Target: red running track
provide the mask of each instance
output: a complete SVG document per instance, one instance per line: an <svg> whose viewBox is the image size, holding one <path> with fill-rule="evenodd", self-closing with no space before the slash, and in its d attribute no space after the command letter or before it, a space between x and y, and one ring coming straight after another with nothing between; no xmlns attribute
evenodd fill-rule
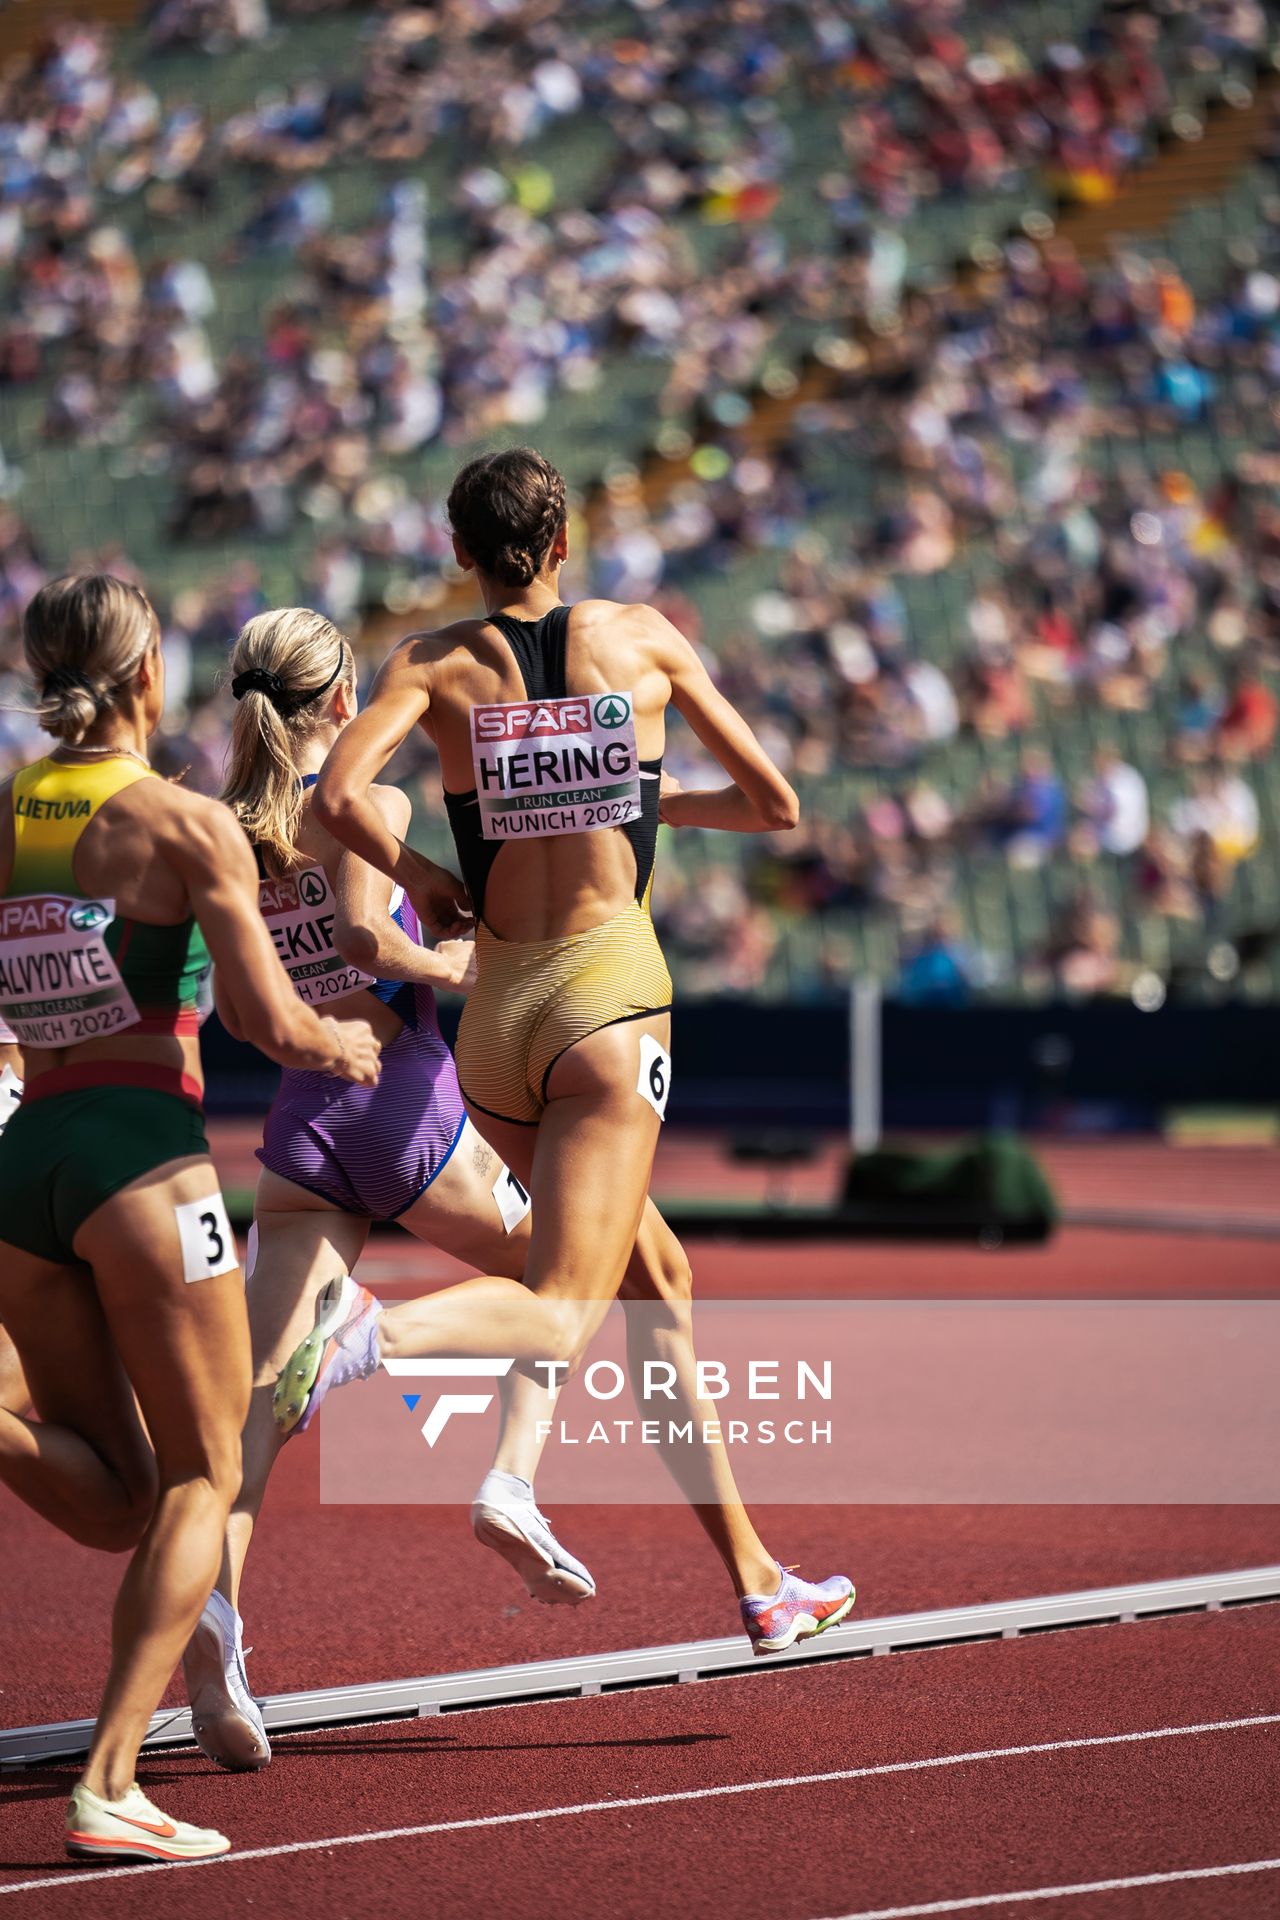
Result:
<svg viewBox="0 0 1280 1920"><path fill-rule="evenodd" d="M653 1920L806 1920L912 1911L1030 1912L1054 1920L1257 1920L1280 1904L1280 1608L1270 1607L823 1665L810 1669L281 1740L266 1776L221 1778L198 1757L157 1757L142 1778L168 1811L227 1826L242 1851L220 1864L111 1873L48 1863L71 1770L33 1772L9 1786L0 1911L28 1920L269 1912L281 1919L425 1912L444 1920L501 1914L512 1920ZM1001 1904L1000 1895L1152 1877L1157 1884Z"/></svg>
<svg viewBox="0 0 1280 1920"><path fill-rule="evenodd" d="M1206 1215L1273 1226L1280 1220L1280 1150L1266 1146L1193 1145L1175 1146L1147 1137L1120 1137L1075 1140L1031 1138L1028 1143L1047 1173L1063 1208L1163 1214L1173 1224ZM844 1136L826 1135L814 1141L812 1159L786 1167L732 1159L723 1136L676 1128L659 1141L652 1188L658 1201L782 1202L822 1206L835 1198L850 1148ZM214 1158L228 1187L251 1188L259 1170L253 1153L261 1138L261 1121L251 1118L214 1118L209 1129Z"/></svg>
<svg viewBox="0 0 1280 1920"><path fill-rule="evenodd" d="M451 1915L665 1915L813 1920L1007 1891L1244 1864L1280 1854L1273 1726L924 1766L944 1756L1215 1722L1280 1711L1280 1608L1260 1608L1198 1619L1100 1629L614 1697L286 1740L264 1780L228 1780L192 1756L144 1763L143 1782L174 1812L227 1827L241 1850L464 1820L490 1824L200 1869L61 1884L58 1826L67 1773L39 1772L1 1785L0 1901L11 1884L13 1913L173 1914L204 1920L204 1909L365 1916L408 1907ZM596 1568L601 1599L576 1611L532 1609L507 1570L471 1542L462 1515L317 1506L317 1448L302 1442L284 1455L245 1588L253 1682L262 1693L723 1634L734 1626L732 1598L690 1515L675 1508L561 1511L564 1532ZM870 1615L1280 1561L1280 1516L1275 1508L855 1508L764 1513L762 1531L778 1553L818 1573L848 1565ZM944 1249L699 1249L703 1292L776 1292L780 1258L802 1294L994 1293L997 1273L1010 1291L1192 1293L1277 1291L1275 1250L1240 1278L1243 1243L1174 1236L1146 1251L1141 1236L1064 1234L1051 1249L988 1255ZM116 1572L6 1502L4 1606L0 1621L0 1720L9 1725L91 1712ZM1280 1914L1280 1878L1235 1874L1016 1904L1011 1910L1113 1919ZM904 1770L733 1795L707 1789L893 1764ZM371 1251L374 1284L405 1282L405 1252L388 1240ZM565 1805L668 1793L699 1796L650 1806L559 1815ZM444 1262L420 1256L413 1275L446 1278ZM504 1816L549 1808L536 1822Z"/></svg>
<svg viewBox="0 0 1280 1920"><path fill-rule="evenodd" d="M1280 1244L1272 1240L1179 1233L1141 1233L1070 1227L1043 1246L1011 1246L989 1251L966 1245L889 1245L846 1241L689 1241L687 1249L692 1263L696 1298L811 1299L1050 1298L1266 1298L1280 1296ZM399 1296L463 1278L469 1270L436 1250L417 1246L402 1234L389 1233L373 1239L360 1265L361 1278L376 1291Z"/></svg>
<svg viewBox="0 0 1280 1920"><path fill-rule="evenodd" d="M578 1610L535 1607L507 1568L473 1541L464 1514L443 1509L320 1505L318 1440L313 1435L286 1448L272 1483L243 1593L253 1685L267 1693L713 1637L736 1631L737 1611L719 1565L684 1507L556 1508L556 1524L598 1578L599 1598ZM1280 1509L1242 1506L858 1506L756 1510L761 1534L780 1559L816 1576L843 1569L858 1581L860 1611L874 1616L1280 1562ZM694 1248L698 1291L707 1297L778 1293L780 1271L802 1296L1203 1294L1206 1271L1230 1294L1280 1292L1280 1258L1272 1246L1243 1286L1238 1255L1256 1244L1173 1236L1150 1247L1142 1235L1065 1232L1047 1249L869 1248L706 1244ZM104 1648L118 1567L61 1537L2 1494L6 1558L0 1619L0 1725L89 1716L95 1704L101 1664L84 1650ZM367 1283L386 1293L446 1282L464 1269L401 1236L376 1242L360 1268ZM343 1622L342 1634L318 1636L312 1591L322 1583L328 1617ZM423 1631L424 1594L454 1596ZM322 1579L300 1587L299 1569L323 1569Z"/></svg>
<svg viewBox="0 0 1280 1920"><path fill-rule="evenodd" d="M692 1516L681 1507L557 1508L553 1516L562 1537L586 1558L598 1582L598 1598L576 1609L537 1607L507 1567L473 1541L464 1514L439 1509L320 1506L316 1446L301 1443L281 1458L242 1595L252 1686L264 1694L718 1637L738 1631L737 1609L725 1577ZM871 1617L1280 1563L1280 1512L1270 1507L873 1507L756 1509L757 1526L776 1555L816 1577L846 1569L857 1581L860 1613ZM0 1638L0 1723L9 1726L91 1716L96 1702L118 1569L5 1505L4 1631Z"/></svg>

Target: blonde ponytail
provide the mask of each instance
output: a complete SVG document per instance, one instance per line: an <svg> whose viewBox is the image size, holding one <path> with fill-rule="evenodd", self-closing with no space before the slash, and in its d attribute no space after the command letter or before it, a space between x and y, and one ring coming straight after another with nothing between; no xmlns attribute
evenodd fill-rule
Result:
<svg viewBox="0 0 1280 1920"><path fill-rule="evenodd" d="M296 839L303 812L303 794L298 769L298 750L324 721L319 697L339 682L354 683L354 655L345 637L321 614L305 608L290 608L260 615L247 623L236 640L230 659L231 691L238 702L221 798L233 811L270 870L279 872L298 860Z"/></svg>
<svg viewBox="0 0 1280 1920"><path fill-rule="evenodd" d="M77 744L133 677L150 642L159 635L159 623L149 601L139 588L108 574L64 575L45 584L32 599L24 613L24 652L38 692L36 715L43 729L70 746Z"/></svg>

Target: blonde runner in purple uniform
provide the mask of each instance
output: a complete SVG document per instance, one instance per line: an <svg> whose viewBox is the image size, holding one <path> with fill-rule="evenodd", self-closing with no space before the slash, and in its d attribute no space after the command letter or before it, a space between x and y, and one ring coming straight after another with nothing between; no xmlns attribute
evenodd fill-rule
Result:
<svg viewBox="0 0 1280 1920"><path fill-rule="evenodd" d="M797 798L739 715L717 691L690 644L655 609L593 600L566 609L558 591L568 541L563 478L530 448L473 460L456 478L448 503L457 561L477 579L485 614L403 640L384 665L365 710L336 743L317 785L314 809L337 839L402 885L425 925L450 933L476 915L478 977L458 1041L459 1080L474 1120L533 1194L527 1295L490 1276L417 1302L416 1356L469 1355L577 1362L617 1293L661 1303L667 1357L699 1417L687 1261L647 1192L670 1083L670 984L648 912L667 706L674 705L729 777L720 789L684 795L663 781L660 813L667 823L753 833L794 826ZM729 1567L756 1650L769 1652L842 1619L854 1600L843 1576L815 1585L785 1573L760 1542L739 1500L724 1447L676 1448L665 1456ZM341 1382L378 1365L380 1304L361 1289L326 1304L314 1333L290 1359L277 1389L278 1418L291 1424ZM415 725L434 739L465 884L409 848L373 801L373 782Z"/></svg>
<svg viewBox="0 0 1280 1920"><path fill-rule="evenodd" d="M247 832L259 862L261 910L299 998L346 1020L369 1021L383 1045L378 1086L355 1088L321 1071L285 1072L265 1125L247 1284L255 1384L243 1437L244 1475L229 1518L220 1577L187 1648L184 1669L197 1740L208 1757L231 1770L257 1770L271 1761L270 1743L245 1671L239 1592L254 1527L284 1436L272 1420L271 1390L282 1365L315 1318L317 1293L357 1264L374 1220L396 1220L411 1233L479 1269L518 1277L524 1270L529 1238L527 1195L465 1116L451 1055L438 1027L433 986L463 990L472 972L472 942L444 941L433 950L421 944L413 910L388 880L337 844L311 814L311 791L326 754L357 711L354 655L344 636L319 613L296 607L257 616L237 637L230 664L237 709L223 797ZM531 1480L538 1453L535 1425L546 1401L512 1416L514 1383L505 1382L494 1476L525 1490L523 1520L538 1542L521 1537L517 1564L536 1599L574 1603L595 1593L589 1572L555 1540L533 1505ZM410 803L388 786L373 797L391 825L407 828ZM384 1349L394 1355L399 1309L392 1308L383 1329ZM497 1532L487 1542L506 1548L512 1537ZM235 1033L234 1011L219 1005L225 1023Z"/></svg>

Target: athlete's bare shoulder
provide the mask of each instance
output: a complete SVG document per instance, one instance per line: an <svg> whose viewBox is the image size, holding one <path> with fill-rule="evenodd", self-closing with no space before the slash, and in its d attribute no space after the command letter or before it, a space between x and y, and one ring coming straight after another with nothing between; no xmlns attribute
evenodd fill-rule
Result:
<svg viewBox="0 0 1280 1920"><path fill-rule="evenodd" d="M638 627L644 624L638 617L654 610L638 603L623 603L601 598L585 598L572 603L570 610L575 628L586 629L601 625L613 627Z"/></svg>
<svg viewBox="0 0 1280 1920"><path fill-rule="evenodd" d="M438 629L420 631L407 635L390 654L381 671L385 675L392 672L398 675L418 673L427 675L444 665L462 660L482 658L497 645L496 633L483 618L465 618Z"/></svg>
<svg viewBox="0 0 1280 1920"><path fill-rule="evenodd" d="M574 633L590 647L633 649L642 655L647 665L666 670L670 669L672 649L679 649L687 645L679 631L657 608L643 603L620 603L602 599L589 599L574 603Z"/></svg>
<svg viewBox="0 0 1280 1920"><path fill-rule="evenodd" d="M674 631L669 620L656 608L645 603L621 603L603 599L586 599L573 604L574 625L581 629L592 630L599 627L636 639Z"/></svg>
<svg viewBox="0 0 1280 1920"><path fill-rule="evenodd" d="M211 868L222 862L234 874L241 870L253 874L253 860L248 840L233 812L222 802L167 780L140 782L120 798L134 798L139 805L144 805L159 850L171 859L180 872L193 863Z"/></svg>

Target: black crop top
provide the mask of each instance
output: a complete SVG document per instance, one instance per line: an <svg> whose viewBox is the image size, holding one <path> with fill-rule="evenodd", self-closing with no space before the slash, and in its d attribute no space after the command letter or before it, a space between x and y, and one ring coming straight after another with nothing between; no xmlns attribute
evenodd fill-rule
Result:
<svg viewBox="0 0 1280 1920"><path fill-rule="evenodd" d="M566 698L566 658L569 608L561 604L537 621L524 621L505 614L490 614L487 623L497 628L512 649L529 700ZM461 870L477 919L483 919L487 882L495 860L505 842L483 838L477 792L473 789L461 795L445 791L445 802ZM641 762L641 818L619 828L629 839L636 861L635 899L641 903L647 894L655 858L662 757Z"/></svg>

